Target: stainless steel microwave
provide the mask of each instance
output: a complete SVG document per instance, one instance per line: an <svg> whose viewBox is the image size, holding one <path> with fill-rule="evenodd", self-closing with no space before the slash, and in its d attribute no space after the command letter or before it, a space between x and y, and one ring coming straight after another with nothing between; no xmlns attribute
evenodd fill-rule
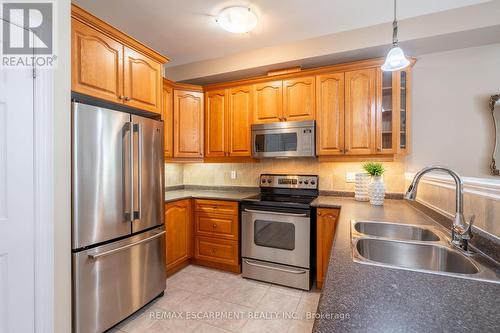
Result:
<svg viewBox="0 0 500 333"><path fill-rule="evenodd" d="M315 121L302 121L298 122L279 122L273 123L252 125L252 157L259 158L315 157Z"/></svg>

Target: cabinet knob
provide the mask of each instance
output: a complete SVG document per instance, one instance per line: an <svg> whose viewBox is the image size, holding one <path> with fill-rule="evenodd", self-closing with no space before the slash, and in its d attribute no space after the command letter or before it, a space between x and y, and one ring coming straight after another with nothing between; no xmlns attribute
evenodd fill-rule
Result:
<svg viewBox="0 0 500 333"><path fill-rule="evenodd" d="M287 121L287 118L285 117L283 117L283 121Z"/></svg>
<svg viewBox="0 0 500 333"><path fill-rule="evenodd" d="M123 99L125 99L125 101L130 101L131 99L131 98L127 96Z"/></svg>
<svg viewBox="0 0 500 333"><path fill-rule="evenodd" d="M212 226L214 230L215 229L217 228L217 224L213 224Z"/></svg>
<svg viewBox="0 0 500 333"><path fill-rule="evenodd" d="M212 254L214 254L218 251L214 248L212 248L211 251Z"/></svg>
<svg viewBox="0 0 500 333"><path fill-rule="evenodd" d="M121 95L119 97L120 100L124 100L125 98L125 96Z"/></svg>

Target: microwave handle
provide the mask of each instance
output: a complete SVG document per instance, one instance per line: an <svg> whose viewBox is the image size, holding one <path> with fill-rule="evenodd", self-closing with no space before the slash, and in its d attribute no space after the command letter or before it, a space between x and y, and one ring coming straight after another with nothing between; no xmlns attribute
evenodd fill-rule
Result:
<svg viewBox="0 0 500 333"><path fill-rule="evenodd" d="M244 209L244 212L255 213L268 214L286 216L301 217L305 217L308 215L305 213L296 214L290 213L286 213L267 211L263 211L247 209Z"/></svg>

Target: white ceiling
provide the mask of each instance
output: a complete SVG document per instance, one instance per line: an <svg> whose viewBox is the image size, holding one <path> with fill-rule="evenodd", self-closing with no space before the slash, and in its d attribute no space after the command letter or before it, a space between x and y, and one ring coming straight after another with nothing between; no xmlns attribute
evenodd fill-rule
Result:
<svg viewBox="0 0 500 333"><path fill-rule="evenodd" d="M196 0L72 0L77 4L104 20L170 58L171 62L166 66L173 66L226 56L244 51L346 31L388 22L393 20L393 0L254 0L250 1ZM259 17L259 22L255 30L248 34L239 35L226 32L219 28L214 17L221 9L234 4L244 4L254 9ZM490 1L488 0L398 0L398 18L403 19Z"/></svg>

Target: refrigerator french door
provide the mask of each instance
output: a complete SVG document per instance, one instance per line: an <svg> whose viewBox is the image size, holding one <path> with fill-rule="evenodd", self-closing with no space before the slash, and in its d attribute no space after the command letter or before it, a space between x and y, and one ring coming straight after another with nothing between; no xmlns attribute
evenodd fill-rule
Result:
<svg viewBox="0 0 500 333"><path fill-rule="evenodd" d="M72 258L73 302L73 331L79 333L92 333L105 331L146 304L165 290L165 261L164 246L165 238L163 208L163 122L110 109L79 103L72 103Z"/></svg>

